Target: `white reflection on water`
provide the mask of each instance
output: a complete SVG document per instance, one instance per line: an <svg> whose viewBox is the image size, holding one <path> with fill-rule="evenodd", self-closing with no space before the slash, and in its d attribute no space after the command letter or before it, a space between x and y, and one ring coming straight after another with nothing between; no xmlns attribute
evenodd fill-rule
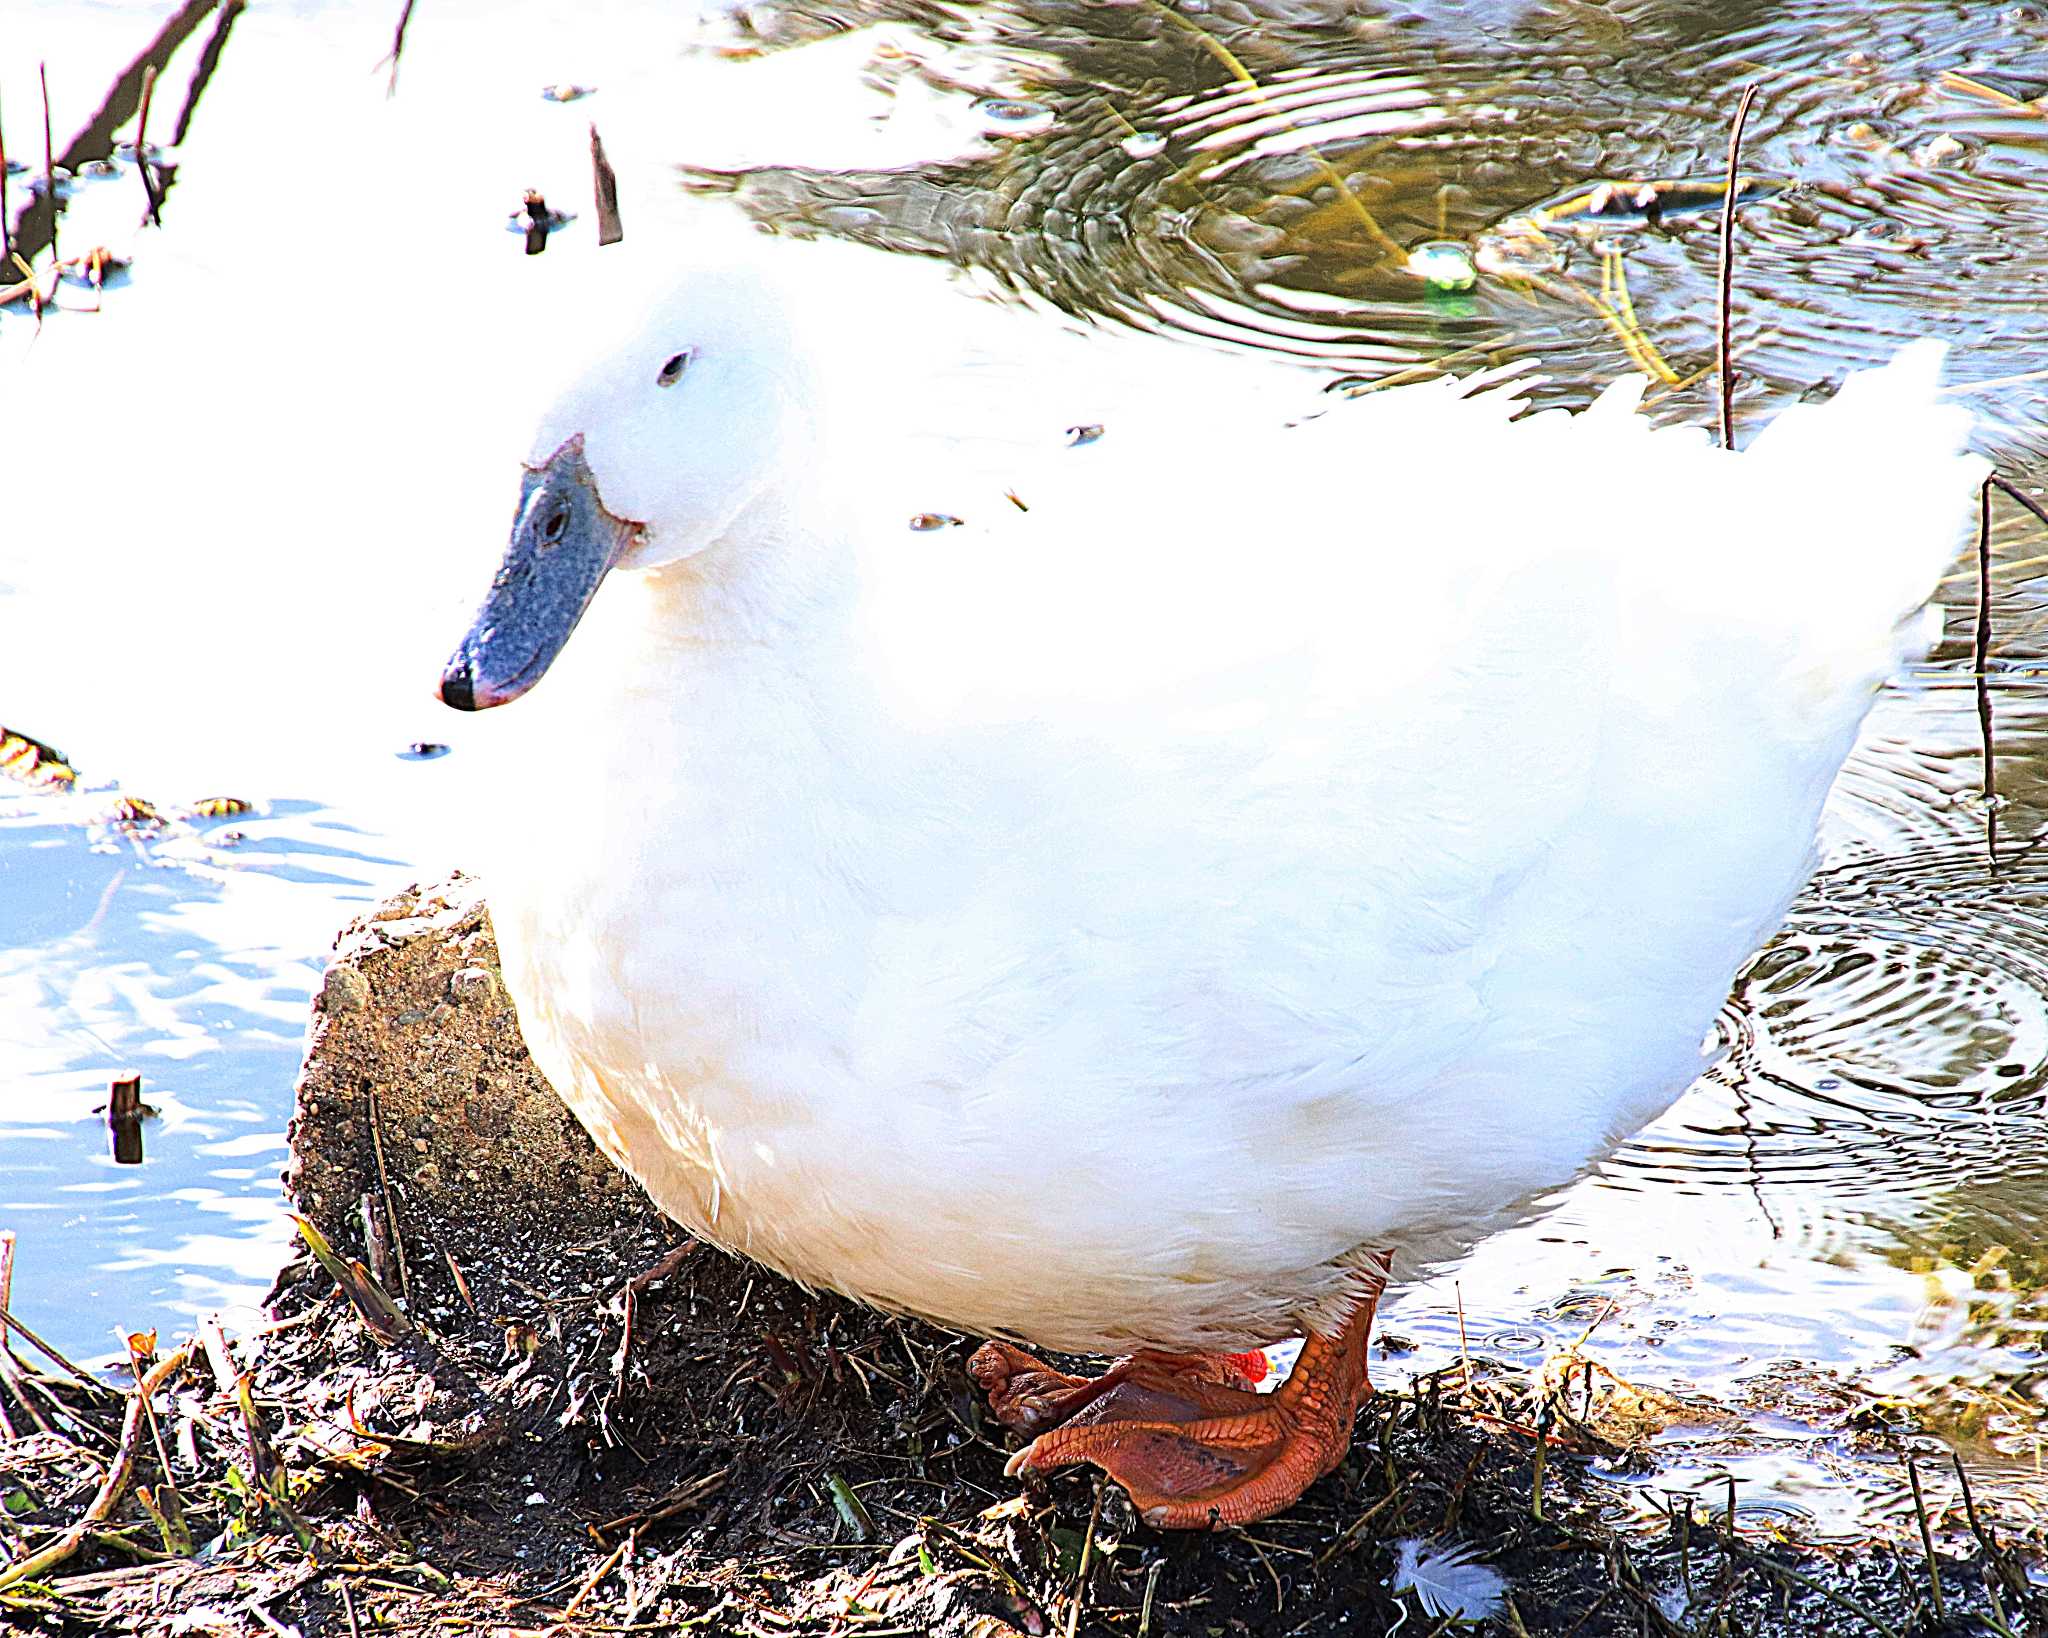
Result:
<svg viewBox="0 0 2048 1638"><path fill-rule="evenodd" d="M0 900L9 908L0 945L0 1061L7 1069L0 1109L0 1219L21 1234L14 1302L24 1320L62 1347L97 1354L117 1330L173 1325L196 1310L251 1310L268 1285L289 1239L276 1180L286 1157L283 1129L322 949L353 910L410 872L385 850L309 803L285 803L228 821L177 826L161 840L120 835L92 822L112 804L108 791L43 794L0 787ZM116 1166L100 1114L110 1076L137 1071L155 1115L145 1123L143 1166Z"/></svg>

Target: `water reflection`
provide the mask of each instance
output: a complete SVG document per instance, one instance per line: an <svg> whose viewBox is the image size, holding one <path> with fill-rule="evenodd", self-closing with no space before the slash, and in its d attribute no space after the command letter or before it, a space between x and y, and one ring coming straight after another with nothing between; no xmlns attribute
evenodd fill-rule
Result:
<svg viewBox="0 0 2048 1638"><path fill-rule="evenodd" d="M764 220L952 258L1070 310L1375 373L1448 357L1492 363L1529 352L1543 358L1564 397L1646 363L1665 378L1664 413L1701 418L1714 342L1715 221L1710 213L1579 214L1531 233L1532 214L1604 183L1718 182L1737 92L1750 80L1762 88L1745 140L1744 171L1784 182L1742 211L1739 341L1751 400L1794 395L1889 354L1904 336L1932 331L1965 345L1961 374L1980 381L2039 369L2045 126L2029 98L2048 83L2048 27L2028 8L1959 8L1933 0L1877 7L1848 28L1840 5L1351 8L1060 4L1036 0L935 22L914 6L856 7L862 21L918 20L940 42L972 41L1029 87L1036 115L984 158L918 172L771 165L697 174ZM1450 240L1470 245L1486 275L1470 293L1431 292L1408 264L1417 245ZM2037 449L2038 385L2026 382L1982 395L2002 448ZM738 12L753 50L814 38L830 21L800 5Z"/></svg>
<svg viewBox="0 0 2048 1638"><path fill-rule="evenodd" d="M107 789L36 793L0 785L0 901L9 907L0 953L0 1060L7 1064L6 1097L0 1100L0 1217L21 1234L14 1304L29 1324L61 1347L91 1354L111 1346L116 1330L175 1323L197 1309L249 1310L261 1297L288 1243L276 1185L285 1159L284 1124L321 952L338 925L401 867L313 805L284 803L219 824L176 821L146 837L93 822L115 799ZM146 1164L126 1166L108 1148L109 1082L137 1074L148 1106Z"/></svg>

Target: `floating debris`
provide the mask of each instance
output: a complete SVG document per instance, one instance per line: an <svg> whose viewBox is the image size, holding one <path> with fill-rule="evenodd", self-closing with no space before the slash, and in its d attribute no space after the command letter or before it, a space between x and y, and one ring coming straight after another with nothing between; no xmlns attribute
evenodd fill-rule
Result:
<svg viewBox="0 0 2048 1638"><path fill-rule="evenodd" d="M546 100L557 103L570 103L595 94L597 88L568 82L560 82L542 88L540 95Z"/></svg>
<svg viewBox="0 0 2048 1638"><path fill-rule="evenodd" d="M1453 241L1436 241L1416 245L1409 253L1406 270L1424 281L1430 292L1459 293L1469 291L1477 285L1478 273L1472 252L1465 244Z"/></svg>
<svg viewBox="0 0 2048 1638"><path fill-rule="evenodd" d="M102 819L103 823L122 830L152 830L164 828L168 822L163 813L142 797L124 795L118 799L113 807Z"/></svg>
<svg viewBox="0 0 2048 1638"><path fill-rule="evenodd" d="M396 754L403 760L421 761L437 759L449 754L450 748L447 744L427 741L413 741Z"/></svg>
<svg viewBox="0 0 2048 1638"><path fill-rule="evenodd" d="M1583 185L1503 220L1491 233L1545 232L1562 227L1639 224L1655 228L1674 216L1718 210L1729 189L1725 178L1613 179ZM1746 175L1736 178L1735 197L1737 205L1779 196L1791 186L1789 179Z"/></svg>
<svg viewBox="0 0 2048 1638"><path fill-rule="evenodd" d="M1051 127L1055 119L1054 110L1047 105L1023 100L986 97L973 103L973 111L981 121L985 130L1014 136L1035 135Z"/></svg>
<svg viewBox="0 0 2048 1638"><path fill-rule="evenodd" d="M537 190L529 190L524 196L521 207L508 217L508 231L524 235L527 255L539 254L545 249L548 236L574 220L574 213L552 209Z"/></svg>
<svg viewBox="0 0 2048 1638"><path fill-rule="evenodd" d="M77 782L77 773L63 754L47 744L31 737L0 727L0 772L24 784L39 788L69 789Z"/></svg>
<svg viewBox="0 0 2048 1638"><path fill-rule="evenodd" d="M254 804L244 799L226 796L220 796L202 799L193 805L192 811L195 816L210 818L230 817L251 812Z"/></svg>
<svg viewBox="0 0 2048 1638"><path fill-rule="evenodd" d="M2035 119L2048 118L2048 98L2037 96L2030 98L2008 91L1980 78L1952 70L1943 74L1939 82L1945 88L1989 102L2004 111Z"/></svg>
<svg viewBox="0 0 2048 1638"><path fill-rule="evenodd" d="M1967 156L1975 151L1971 145L1960 138L1948 133L1941 133L1913 150L1910 157L1915 165L1925 168L1935 168Z"/></svg>
<svg viewBox="0 0 2048 1638"><path fill-rule="evenodd" d="M961 525L963 520L953 515L938 513L919 513L912 516L908 525L913 531L928 532Z"/></svg>
<svg viewBox="0 0 2048 1638"><path fill-rule="evenodd" d="M1066 429L1066 439L1069 447L1079 447L1093 443L1103 437L1104 427L1100 424L1077 424Z"/></svg>
<svg viewBox="0 0 2048 1638"><path fill-rule="evenodd" d="M132 1072L110 1080L108 1101L102 1106L109 1135L111 1156L117 1165L140 1165L144 1159L142 1122L157 1115L159 1110L143 1102L140 1095L142 1080L141 1074Z"/></svg>

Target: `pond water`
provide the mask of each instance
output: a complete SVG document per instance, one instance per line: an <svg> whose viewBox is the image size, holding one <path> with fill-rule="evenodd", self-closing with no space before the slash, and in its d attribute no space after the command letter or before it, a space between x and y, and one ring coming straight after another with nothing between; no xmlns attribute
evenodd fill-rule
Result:
<svg viewBox="0 0 2048 1638"><path fill-rule="evenodd" d="M521 253L505 224L527 186L583 210L588 122L599 120L637 211L673 182L776 226L959 263L1005 300L1297 365L1309 389L1535 357L1559 401L1643 367L1660 416L1711 417L1718 187L1740 88L1759 86L1743 143L1735 317L1745 418L1809 393L1921 332L1948 336L1988 454L2037 493L2048 417L2048 13L1975 4L1377 3L1091 0L988 6L751 4L700 19L619 3L563 24L535 5L421 5L387 96L396 6L26 1L0 40L0 125L11 161L41 155L39 60L48 68L56 149L79 133L59 247L133 253L101 297L74 281L39 328L24 302L0 307L0 724L63 746L87 777L71 792L0 783L0 1223L22 1237L14 1306L60 1346L96 1354L116 1331L256 1301L288 1236L275 1186L307 1003L334 928L376 894L460 859L463 824L441 801L475 733L422 695L501 536L512 437L450 385L521 338L464 334L472 271ZM1745 1510L1847 1532L1903 1507L1890 1454L1849 1431L1872 1410L1941 1435L2008 1510L2040 1506L2048 1307L2048 789L2048 537L2009 506L1993 528L1994 832L1972 672L1975 571L1959 562L1945 646L1884 696L1827 813L1823 870L1730 1001L1722 1064L1545 1215L1387 1306L1387 1380L1471 1352L1527 1363L1579 1339L1620 1375L1739 1406L1737 1425L1674 1427L1660 1487L1735 1473ZM143 59L159 67L149 136L164 147L162 226L140 230L133 118ZM146 1162L115 1165L96 1106L121 1071L144 1076ZM1559 473L1556 496L1595 528L1655 526L1601 515L1598 474ZM6 208L25 254L41 253L49 216L17 171ZM164 826L109 818L120 791L155 801ZM417 543L475 539L426 573ZM379 495L432 491L393 519Z"/></svg>

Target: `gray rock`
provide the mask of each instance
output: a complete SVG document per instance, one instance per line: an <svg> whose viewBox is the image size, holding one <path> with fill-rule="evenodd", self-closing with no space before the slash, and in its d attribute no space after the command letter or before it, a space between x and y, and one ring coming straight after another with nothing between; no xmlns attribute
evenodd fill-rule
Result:
<svg viewBox="0 0 2048 1638"><path fill-rule="evenodd" d="M403 1252L412 1307L463 1300L448 1263L452 1257L477 1303L494 1302L498 1293L544 1283L562 1261L609 1245L627 1274L681 1235L599 1151L532 1063L502 981L487 909L476 879L461 876L409 891L373 909L341 932L317 1003L296 1094L286 1186L298 1209L351 1256L363 1255L360 1202L386 1199Z"/></svg>

